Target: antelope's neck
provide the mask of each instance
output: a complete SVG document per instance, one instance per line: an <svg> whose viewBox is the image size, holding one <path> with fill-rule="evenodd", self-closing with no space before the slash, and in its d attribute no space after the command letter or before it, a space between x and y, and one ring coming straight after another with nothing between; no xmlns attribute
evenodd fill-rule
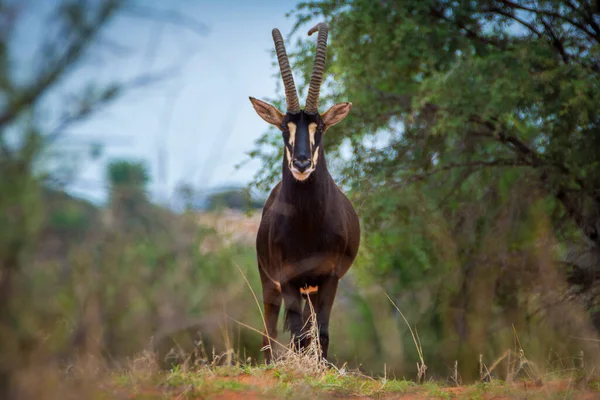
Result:
<svg viewBox="0 0 600 400"><path fill-rule="evenodd" d="M321 154L315 171L304 181L299 181L295 179L284 160L282 175L283 177L279 200L291 207L294 216L302 218L309 216L313 218L319 215L325 215L327 211L327 199L330 195L333 185L333 181L327 167L324 155Z"/></svg>

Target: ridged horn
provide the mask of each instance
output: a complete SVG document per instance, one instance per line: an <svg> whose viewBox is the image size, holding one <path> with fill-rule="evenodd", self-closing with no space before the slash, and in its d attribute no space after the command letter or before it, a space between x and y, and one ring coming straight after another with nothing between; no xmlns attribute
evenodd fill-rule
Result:
<svg viewBox="0 0 600 400"><path fill-rule="evenodd" d="M272 31L272 36L274 41L281 74L284 85L287 107L287 112L296 113L300 111L299 101L292 73L289 63L283 39L279 30L274 28Z"/></svg>
<svg viewBox="0 0 600 400"><path fill-rule="evenodd" d="M310 82L309 90L306 102L305 112L312 113L318 113L318 108L320 89L322 83L325 66L327 41L328 35L328 25L325 23L319 23L308 32L309 36L318 30L318 35L316 52L313 69Z"/></svg>

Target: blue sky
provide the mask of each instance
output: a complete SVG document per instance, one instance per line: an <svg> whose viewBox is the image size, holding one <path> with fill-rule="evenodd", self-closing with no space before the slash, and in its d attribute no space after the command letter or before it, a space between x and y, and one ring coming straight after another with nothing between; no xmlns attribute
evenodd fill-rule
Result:
<svg viewBox="0 0 600 400"><path fill-rule="evenodd" d="M113 80L128 80L140 75L174 69L178 72L166 80L130 92L122 98L90 119L69 128L59 143L62 149L86 150L79 144L98 141L104 144L103 157L94 161L83 158L77 165L77 173L70 187L71 193L96 201L103 201L106 195L105 164L116 157L146 160L153 176L152 193L159 202L167 201L178 183L186 181L201 189L220 185L248 183L258 166L250 162L237 172L235 167L253 147L253 143L267 128L267 124L256 115L247 96L262 98L276 96L276 69L273 65L271 29L280 28L289 48L291 42L288 36L294 21L284 15L295 7L297 1L289 0L246 1L242 0L173 0L169 1L138 1L154 10L174 10L196 22L183 25L167 23L162 19L133 17L129 12L117 17L105 32L97 51L92 52L84 64L48 99L49 109L61 109L66 94L79 91L89 82L109 82ZM35 65L34 45L45 31L37 15L43 8L35 8L19 27L23 50L18 53L21 63ZM25 4L49 7L56 1L40 2L31 0ZM208 28L206 34L202 34L204 24ZM165 168L158 168L161 159Z"/></svg>

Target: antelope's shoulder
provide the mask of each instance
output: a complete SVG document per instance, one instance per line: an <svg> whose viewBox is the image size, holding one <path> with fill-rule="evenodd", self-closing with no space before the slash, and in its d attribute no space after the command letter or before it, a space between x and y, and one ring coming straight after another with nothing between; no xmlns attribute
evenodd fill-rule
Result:
<svg viewBox="0 0 600 400"><path fill-rule="evenodd" d="M282 183L282 181L279 181L276 185L271 191L269 196L267 199L263 208L262 216L264 217L269 211L278 198Z"/></svg>

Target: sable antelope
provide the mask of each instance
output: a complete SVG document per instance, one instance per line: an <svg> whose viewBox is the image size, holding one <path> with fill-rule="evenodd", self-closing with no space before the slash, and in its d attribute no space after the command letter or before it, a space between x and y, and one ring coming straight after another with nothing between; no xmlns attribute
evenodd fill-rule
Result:
<svg viewBox="0 0 600 400"><path fill-rule="evenodd" d="M322 357L327 358L329 339L329 320L339 281L350 268L356 256L360 241L360 227L357 215L351 203L332 178L328 170L321 140L325 131L345 118L353 105L349 102L337 104L321 115L318 111L319 94L325 66L328 26L322 22L309 31L309 36L318 30L317 49L305 108L301 111L291 70L282 38L278 29L273 29L272 34L286 94L287 112L283 114L273 106L257 99L250 97L253 106L260 117L281 130L285 148L282 169L282 179L273 189L265 204L256 240L257 258L263 293L264 313L267 334L263 339L263 347L270 344L269 338L275 339L277 335L277 322L282 300L285 307L284 329L289 329L299 350L310 343L305 334L310 328L304 325L311 313L308 303L302 308L303 297L309 298L314 308L318 325ZM272 349L265 353L267 364L271 361Z"/></svg>

